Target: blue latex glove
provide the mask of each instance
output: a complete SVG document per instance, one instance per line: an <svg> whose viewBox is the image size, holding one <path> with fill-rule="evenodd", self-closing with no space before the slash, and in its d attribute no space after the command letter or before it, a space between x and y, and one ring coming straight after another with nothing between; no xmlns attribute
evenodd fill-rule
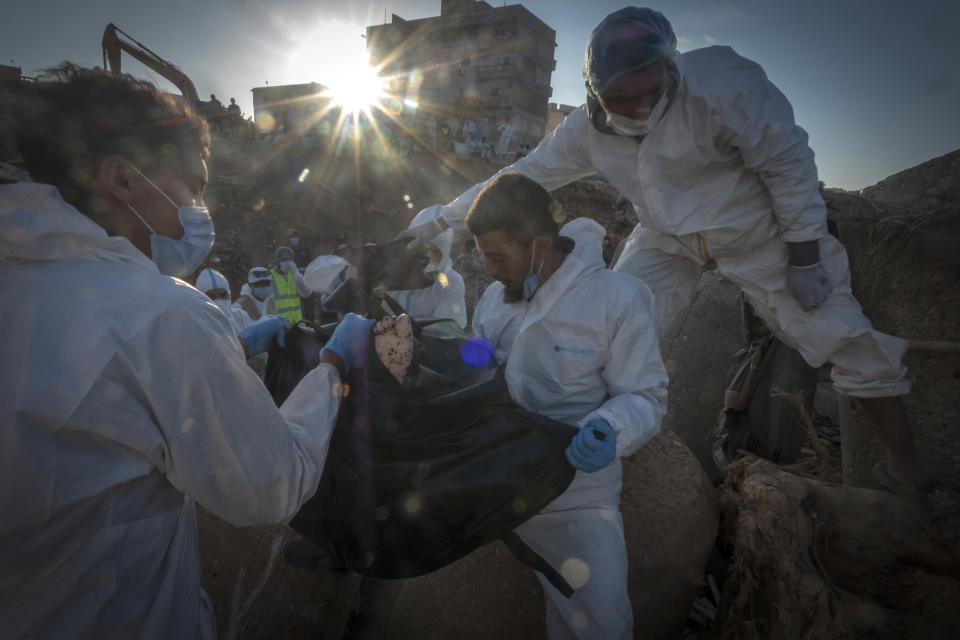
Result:
<svg viewBox="0 0 960 640"><path fill-rule="evenodd" d="M285 317L273 315L266 315L238 333L238 337L243 338L247 345L248 357L252 357L265 351L275 337L280 347L285 347L285 329L290 325L290 321Z"/></svg>
<svg viewBox="0 0 960 640"><path fill-rule="evenodd" d="M371 328L375 321L349 312L335 329L333 334L324 346L324 350L329 350L339 356L344 363L344 373L348 373L352 365L363 358L367 337Z"/></svg>
<svg viewBox="0 0 960 640"><path fill-rule="evenodd" d="M565 456L570 464L577 469L587 472L596 472L608 466L616 457L616 433L609 423L601 418L596 418L589 421L571 440L570 444L565 451Z"/></svg>

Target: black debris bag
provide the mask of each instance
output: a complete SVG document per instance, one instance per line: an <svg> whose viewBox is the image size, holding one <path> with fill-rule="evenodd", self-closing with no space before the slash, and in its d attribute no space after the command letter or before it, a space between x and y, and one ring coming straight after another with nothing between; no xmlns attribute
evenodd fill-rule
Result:
<svg viewBox="0 0 960 640"><path fill-rule="evenodd" d="M470 337L450 321L419 327L413 361L404 380L399 383L377 358L370 335L365 363L350 370L348 395L343 399L318 491L290 523L293 528L328 554L336 565L367 576L379 578L404 578L426 574L453 562L482 545L501 539L521 561L540 571L567 596L573 591L558 573L511 532L567 489L576 472L562 455L577 428L523 410L509 396L503 374L493 363L478 368L464 364L459 349ZM280 358L272 379L270 374L275 352L271 352L267 380L273 397L285 397L305 372L283 373L309 357L293 355ZM287 349L317 354L323 332L309 332L298 325L287 332ZM270 388L270 381L294 384L285 389Z"/></svg>

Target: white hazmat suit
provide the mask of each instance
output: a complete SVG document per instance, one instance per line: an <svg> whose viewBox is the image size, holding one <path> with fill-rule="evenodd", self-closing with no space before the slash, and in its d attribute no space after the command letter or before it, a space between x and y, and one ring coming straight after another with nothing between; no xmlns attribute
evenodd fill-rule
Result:
<svg viewBox="0 0 960 640"><path fill-rule="evenodd" d="M53 186L22 183L0 187L0 292L7 308L0 337L0 482L0 627L5 638L215 638L213 614L201 589L195 501L236 526L288 521L315 491L322 472L339 400L331 391L340 380L334 367L324 363L307 375L278 412L264 386L250 370L227 318L202 294L183 281L161 275L153 263L125 238L108 236L102 228L63 201Z"/></svg>
<svg viewBox="0 0 960 640"><path fill-rule="evenodd" d="M635 205L639 221L614 268L641 278L655 294L658 329L662 335L690 302L705 262L712 256L721 274L741 287L758 314L786 345L796 348L813 367L831 361L833 380L839 392L864 397L901 395L910 390L901 361L907 342L874 330L852 294L846 253L838 241L827 233L825 205L819 193L817 171L805 131L795 124L791 105L757 64L738 55L730 47L714 46L674 56L679 72L675 98L643 139L599 133L590 122L584 106L572 112L533 152L502 171L518 171L551 190L597 172ZM819 240L821 260L834 288L818 309L804 311L786 287L787 243L801 242ZM443 217L452 227L459 229L482 183L442 208L424 210Z"/></svg>
<svg viewBox="0 0 960 640"><path fill-rule="evenodd" d="M451 228L435 237L431 244L436 248L440 255L439 260L433 260L425 267L425 272L436 280L434 284L422 289L410 290L388 291L389 295L400 304L411 318L447 318L455 321L460 328L466 328L467 318L465 295L465 284L461 275L453 269L453 263L450 255L454 233Z"/></svg>
<svg viewBox="0 0 960 640"><path fill-rule="evenodd" d="M238 306L232 305L230 299L230 289L229 282L223 274L211 268L204 268L196 280L195 286L198 290L206 294L215 289L224 289L228 297L224 299L213 300L213 302L229 319L234 331L238 333L252 324L253 322L245 310Z"/></svg>
<svg viewBox="0 0 960 640"><path fill-rule="evenodd" d="M576 240L575 248L528 302L504 303L502 283L489 286L474 310L473 331L492 341L498 363L506 362L505 376L511 396L526 409L581 428L594 417L606 420L617 433L617 459L597 473L578 472L568 489L538 514L515 530L523 540L561 573L576 592L568 600L538 573L545 592L548 634L552 638L632 638L632 611L627 591L627 555L619 504L622 457L634 453L657 433L666 409L667 375L660 356L649 289L630 275L612 272L604 267L601 244L605 231L598 223L580 217L564 226L560 233Z"/></svg>

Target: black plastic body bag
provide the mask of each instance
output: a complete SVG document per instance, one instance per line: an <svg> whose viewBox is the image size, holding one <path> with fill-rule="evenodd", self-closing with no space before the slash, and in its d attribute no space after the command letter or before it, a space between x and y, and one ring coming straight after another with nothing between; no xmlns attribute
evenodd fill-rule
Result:
<svg viewBox="0 0 960 640"><path fill-rule="evenodd" d="M425 574L451 563L489 542L501 539L519 559L547 577L567 597L573 591L558 572L520 540L512 530L534 515L565 490L576 473L563 454L577 428L525 411L510 398L502 372L492 364L477 368L463 363L459 349L469 336L452 322L443 321L419 329L413 362L403 383L398 382L376 358L372 334L368 340L366 364L350 369L348 395L343 399L318 491L290 523L295 530L329 554L339 566L374 578L404 578ZM317 365L319 348L329 332L329 327L314 328L303 323L288 330L285 349L271 348L265 381L279 406L302 376Z"/></svg>

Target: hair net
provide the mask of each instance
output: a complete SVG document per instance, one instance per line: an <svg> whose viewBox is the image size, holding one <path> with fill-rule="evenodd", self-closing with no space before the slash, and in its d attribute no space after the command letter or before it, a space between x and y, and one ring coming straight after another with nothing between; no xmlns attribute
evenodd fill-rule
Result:
<svg viewBox="0 0 960 640"><path fill-rule="evenodd" d="M205 268L198 276L196 282L196 288L202 292L206 293L214 289L220 288L225 289L228 294L230 293L230 287L226 278L218 271L211 268Z"/></svg>
<svg viewBox="0 0 960 640"><path fill-rule="evenodd" d="M294 259L294 254L293 250L289 247L278 247L275 253L275 258L279 263L279 261L292 260Z"/></svg>
<svg viewBox="0 0 960 640"><path fill-rule="evenodd" d="M665 55L672 56L676 50L676 38L669 22L661 13L649 8L627 7L607 16L592 32L587 43L583 73L588 90L596 96L600 96L616 78L625 73L643 69Z"/></svg>

